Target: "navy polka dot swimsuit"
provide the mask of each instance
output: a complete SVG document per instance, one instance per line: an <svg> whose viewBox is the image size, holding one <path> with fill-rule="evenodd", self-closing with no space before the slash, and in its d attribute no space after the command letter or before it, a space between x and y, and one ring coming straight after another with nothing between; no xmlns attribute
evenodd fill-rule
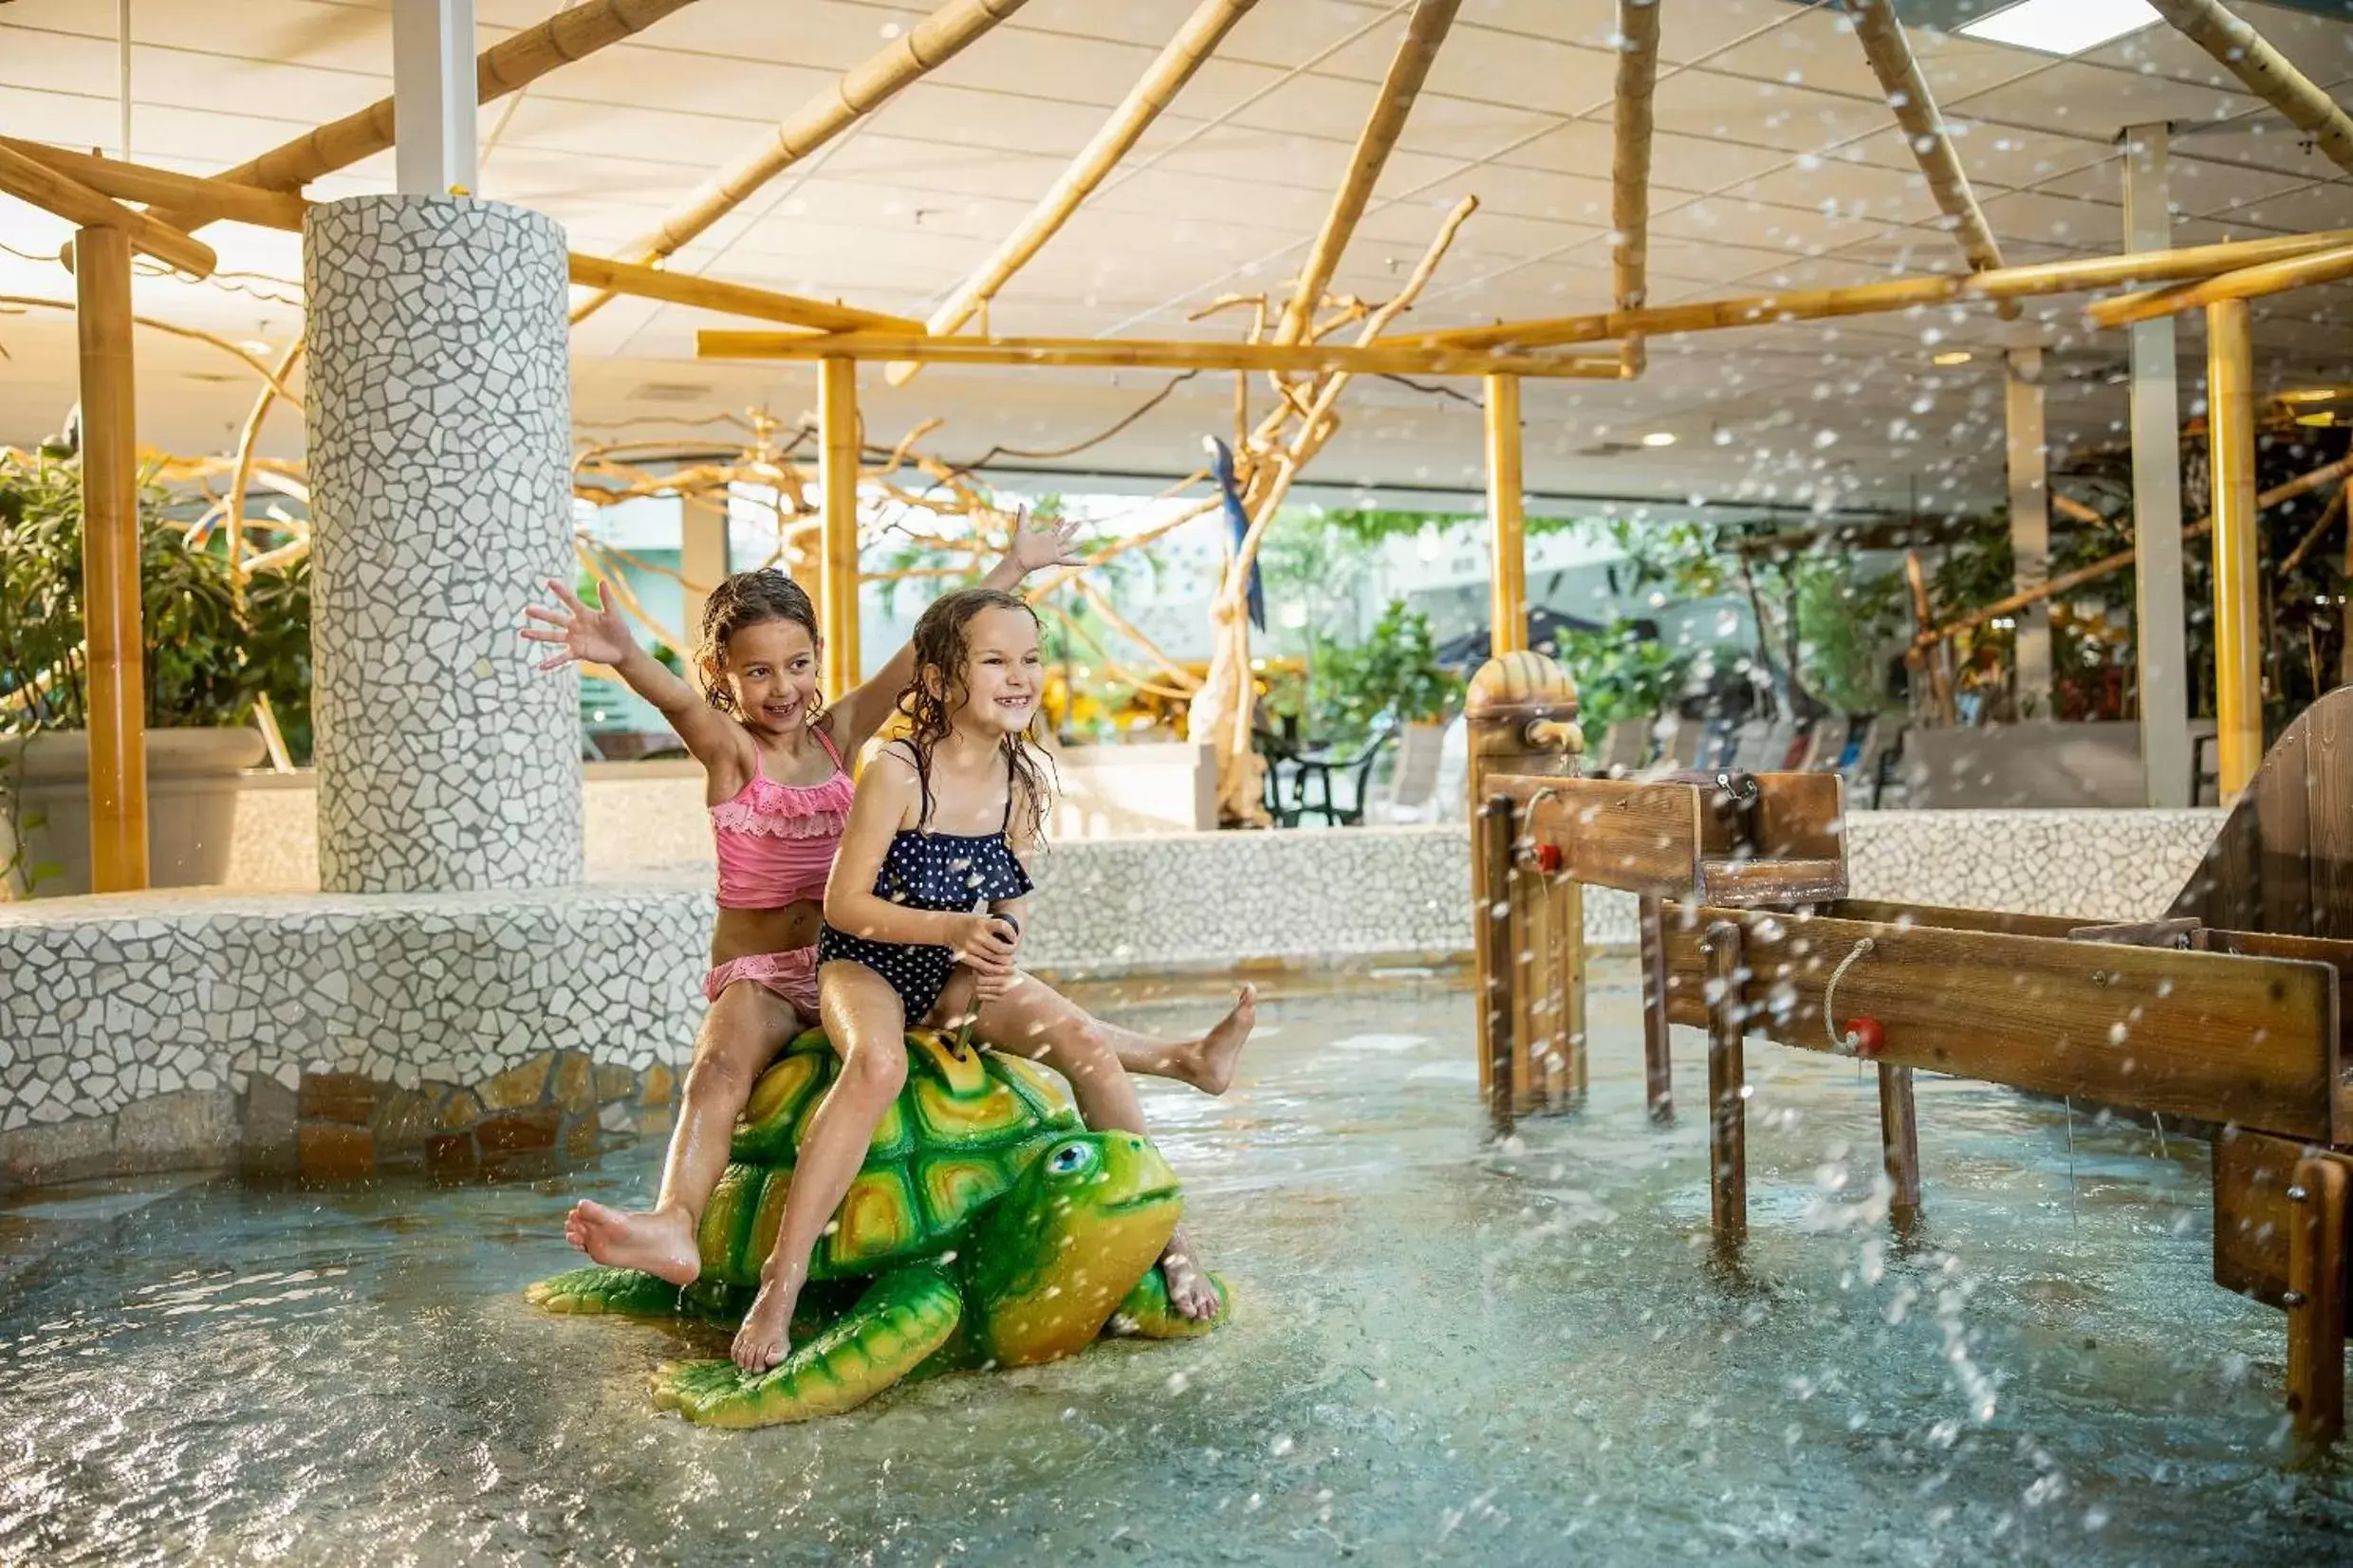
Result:
<svg viewBox="0 0 2353 1568"><path fill-rule="evenodd" d="M1013 793L1010 761L1006 820L994 833L969 836L903 828L892 838L873 891L879 896L916 910L970 913L980 901L1011 900L1032 892L1034 883L1012 851L1008 839ZM901 999L907 1024L915 1024L928 1016L948 983L956 962L954 950L947 946L885 942L849 934L828 924L822 926L817 946L818 965L843 959L860 963L880 976ZM930 800L926 783L923 816L928 821Z"/></svg>

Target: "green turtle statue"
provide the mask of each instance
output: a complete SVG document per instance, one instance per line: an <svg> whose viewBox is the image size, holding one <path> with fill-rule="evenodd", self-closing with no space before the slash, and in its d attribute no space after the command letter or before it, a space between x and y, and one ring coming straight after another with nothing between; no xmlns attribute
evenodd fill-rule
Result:
<svg viewBox="0 0 2353 1568"><path fill-rule="evenodd" d="M972 1047L929 1029L907 1033L908 1074L813 1261L787 1359L766 1373L749 1374L726 1359L665 1364L653 1374L654 1403L698 1423L749 1428L840 1413L907 1379L963 1368L1038 1363L1075 1354L1107 1333L1160 1338L1196 1337L1225 1321L1232 1299L1218 1280L1219 1312L1203 1321L1175 1312L1157 1263L1181 1214L1175 1173L1143 1135L1086 1130L1062 1080L1024 1059ZM529 1286L526 1298L552 1313L696 1318L732 1326L748 1308L777 1231L799 1143L839 1064L822 1030L795 1039L757 1083L733 1134L730 1165L701 1217L701 1278L683 1289L638 1270L579 1267Z"/></svg>

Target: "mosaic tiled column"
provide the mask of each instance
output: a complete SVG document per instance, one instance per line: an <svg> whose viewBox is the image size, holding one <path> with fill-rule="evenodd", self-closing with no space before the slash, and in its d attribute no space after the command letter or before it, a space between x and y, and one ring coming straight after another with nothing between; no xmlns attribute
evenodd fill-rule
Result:
<svg viewBox="0 0 2353 1568"><path fill-rule="evenodd" d="M314 205L305 223L305 271L308 315L307 417L313 535L313 684L322 887L330 892L446 891L553 886L578 878L582 840L577 677L541 673L516 633L546 578L572 579L565 240L559 225L536 212L471 198L384 194Z"/></svg>

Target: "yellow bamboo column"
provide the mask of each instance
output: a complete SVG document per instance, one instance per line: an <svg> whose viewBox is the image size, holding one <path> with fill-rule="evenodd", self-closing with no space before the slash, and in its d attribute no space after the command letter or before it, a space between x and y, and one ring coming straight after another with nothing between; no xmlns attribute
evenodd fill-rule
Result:
<svg viewBox="0 0 2353 1568"><path fill-rule="evenodd" d="M1492 563L1491 597L1491 657L1528 649L1520 382L1515 375L1501 374L1485 377L1486 461L1488 473Z"/></svg>
<svg viewBox="0 0 2353 1568"><path fill-rule="evenodd" d="M856 360L833 357L821 361L819 410L822 449L820 470L822 505L820 621L824 636L823 674L825 697L838 699L857 685L860 677L859 618L858 496L860 451Z"/></svg>
<svg viewBox="0 0 2353 1568"><path fill-rule="evenodd" d="M2262 757L2263 732L2260 665L2251 353L2247 302L2233 299L2208 305L2208 415L2214 532L2214 579L2220 795L2227 801L2248 786Z"/></svg>
<svg viewBox="0 0 2353 1568"><path fill-rule="evenodd" d="M92 839L92 892L143 891L149 884L149 865L131 294L132 246L122 228L93 226L78 230L74 244L83 426L83 580L82 600L88 664L89 800Z"/></svg>

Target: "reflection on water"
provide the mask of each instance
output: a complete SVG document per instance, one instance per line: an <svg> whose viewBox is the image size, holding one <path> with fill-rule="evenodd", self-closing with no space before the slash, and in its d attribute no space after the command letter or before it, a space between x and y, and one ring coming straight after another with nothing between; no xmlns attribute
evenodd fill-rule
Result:
<svg viewBox="0 0 2353 1568"><path fill-rule="evenodd" d="M2211 1285L2204 1145L2074 1117L2008 1093L1922 1078L1918 1095L1929 1223L1921 1248L1891 1247L1876 1199L1876 1099L1852 1064L1756 1045L1751 1138L1752 1279L1732 1290L1707 1280L1703 1127L1645 1121L1629 969L1601 969L1593 1098L1583 1115L1533 1119L1505 1151L1482 1146L1465 991L1417 980L1275 997L1235 1091L1222 1101L1155 1089L1147 1108L1190 1192L1197 1239L1242 1293L1237 1321L1199 1343L1106 1346L1075 1362L905 1388L834 1422L745 1433L695 1430L648 1410L643 1374L666 1356L719 1352L700 1332L534 1315L516 1292L570 1261L557 1226L574 1195L640 1202L656 1181L658 1149L640 1146L544 1185L301 1193L214 1183L83 1188L0 1207L0 1561L1234 1561L2010 1562L2346 1560L2353 1483L2344 1462L2299 1472L2285 1458L2283 1319ZM1169 1024L1207 1016L1207 995L1108 990L1087 997L1100 1009ZM1696 1037L1677 1039L1686 1107L1704 1079Z"/></svg>

